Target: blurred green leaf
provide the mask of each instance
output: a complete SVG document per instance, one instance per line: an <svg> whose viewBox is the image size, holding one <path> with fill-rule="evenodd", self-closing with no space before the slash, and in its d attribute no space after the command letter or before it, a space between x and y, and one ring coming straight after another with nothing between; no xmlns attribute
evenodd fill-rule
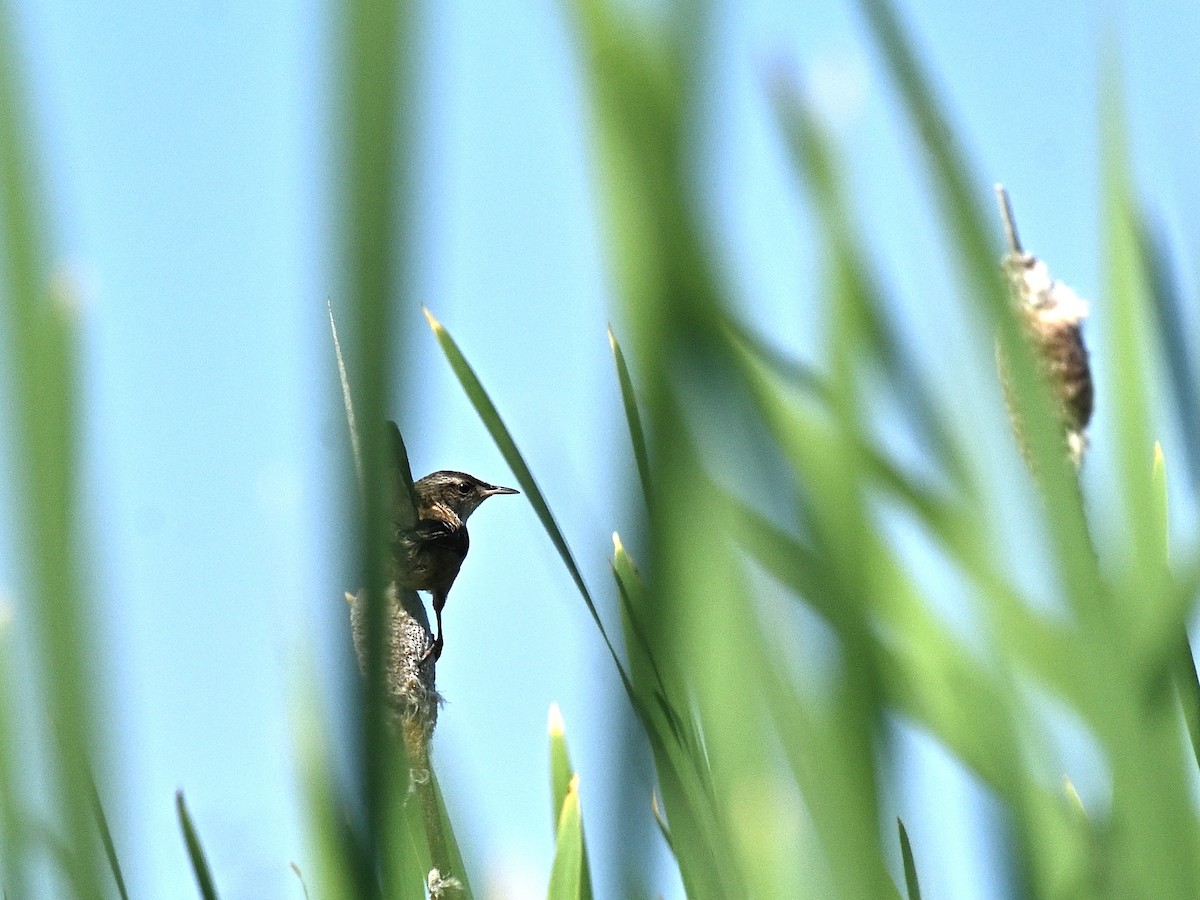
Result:
<svg viewBox="0 0 1200 900"><path fill-rule="evenodd" d="M314 677L309 676L304 689L294 697L294 707L300 711L294 721L294 744L309 840L315 856L307 867L313 877L316 896L323 898L367 897L379 890L359 833L351 827L346 814L345 801L336 788L331 751L321 725L323 718L320 713Z"/></svg>
<svg viewBox="0 0 1200 900"><path fill-rule="evenodd" d="M23 548L19 556L30 590L22 609L29 614L37 644L35 653L55 738L45 769L56 817L65 828L71 849L69 879L80 896L100 897L101 874L86 772L91 766L104 767L104 742L96 724L91 610L80 574L77 475L76 372L74 300L64 278L53 284L44 197L31 136L36 132L16 70L18 53L6 8L0 11L0 255L0 284L8 345L4 356L10 367L14 439L13 468L18 509L15 519L24 525Z"/></svg>
<svg viewBox="0 0 1200 900"><path fill-rule="evenodd" d="M679 865L685 886L691 896L703 895L720 883L712 847L719 829L709 769L703 742L689 705L686 689L676 680L669 685L661 670L667 663L656 658L654 647L661 642L652 639L641 619L652 612L646 588L618 537L614 535L613 572L621 599L621 608L631 659L631 688L634 708L646 732L655 761L662 797L681 836L678 843L671 837L658 809L655 816Z"/></svg>
<svg viewBox="0 0 1200 900"><path fill-rule="evenodd" d="M28 895L27 859L28 853L28 826L25 808L27 801L24 785L25 771L19 762L21 758L16 752L20 742L16 730L12 649L11 644L11 610L0 600L0 857L3 861L3 885L14 897Z"/></svg>
<svg viewBox="0 0 1200 900"><path fill-rule="evenodd" d="M1158 563L1164 570L1169 568L1170 563L1169 552L1169 512L1167 478L1165 457L1160 443L1154 442L1151 475L1151 500L1153 516L1153 528L1151 537L1154 543L1154 554Z"/></svg>
<svg viewBox="0 0 1200 900"><path fill-rule="evenodd" d="M712 228L694 182L692 133L703 114L692 83L705 35L684 33L675 10L632 23L612 3L582 0L575 6L593 95L616 268L629 330L632 370L617 346L618 372L642 482L654 487L645 584L618 545L614 566L628 651L632 698L650 738L670 824L669 838L689 892L787 894L799 846L774 819L781 797L797 790L820 835L832 890L849 897L892 892L879 838L880 721L895 711L927 730L995 789L1012 817L1009 878L1017 892L1053 896L1081 872L1115 870L1129 889L1150 829L1133 828L1114 841L1100 840L1070 815L1035 765L1052 741L1033 711L1043 687L1079 714L1114 763L1123 791L1140 785L1139 811L1170 784L1169 812L1178 841L1155 848L1159 858L1177 866L1196 826L1175 818L1187 796L1168 737L1172 721L1149 688L1164 666L1163 633L1189 609L1193 567L1151 569L1145 546L1103 561L1121 580L1103 579L1075 473L1067 461L1051 396L1010 305L993 225L984 214L982 182L971 173L940 103L889 2L859 3L919 138L965 304L981 328L969 338L989 360L998 344L1035 473L1030 528L1046 535L1053 576L1069 610L1050 612L1024 595L998 548L983 453L957 442L956 432L891 319L840 179L836 150L792 95L779 111L817 214L831 352L820 375L781 357L726 309L719 257L704 240ZM969 650L934 610L883 520L896 503L935 559L953 567L983 640ZM785 597L816 611L836 635L835 659L815 692L790 669L791 624L741 566L748 557L777 579ZM881 382L945 478L921 478L905 470L877 434L871 403ZM1129 431L1140 451L1121 457L1128 520L1135 543L1151 536L1135 519L1150 504L1145 442ZM1136 372L1120 416L1146 428L1144 348L1130 327L1115 346ZM770 487L760 495L742 496L745 471ZM1134 633L1116 628L1140 594ZM1126 323L1133 320L1136 297L1127 293ZM1144 782L1161 764L1164 785Z"/></svg>
<svg viewBox="0 0 1200 900"><path fill-rule="evenodd" d="M1117 606L1096 637L1096 650L1106 656L1103 667L1097 667L1110 715L1102 724L1101 738L1109 751L1113 782L1113 808L1125 824L1113 841L1113 884L1119 890L1138 890L1157 897L1192 897L1200 890L1200 876L1194 865L1200 842L1195 815L1188 797L1190 775L1185 770L1173 704L1157 701L1147 704L1148 661L1123 655L1131 631L1142 632L1155 609L1169 603L1162 520L1154 512L1163 502L1152 484L1150 417L1145 392L1149 371L1145 363L1143 325L1147 317L1145 281L1136 229L1121 93L1114 68L1104 74L1102 127L1108 301L1111 308L1110 351L1115 367L1111 393L1124 533L1122 577L1112 599Z"/></svg>
<svg viewBox="0 0 1200 900"><path fill-rule="evenodd" d="M983 212L981 180L971 173L956 138L891 4L885 0L859 0L858 4L881 51L917 135L943 219L945 233L954 251L950 256L960 272L965 296L980 307L1007 363L1010 392L1024 426L1025 438L1043 496L1058 571L1068 598L1080 616L1090 620L1104 614L1108 594L1102 589L1075 475L1062 450L1061 431L1055 419L1049 391L1034 362L1031 351L1012 312L999 268L1000 250Z"/></svg>
<svg viewBox="0 0 1200 900"><path fill-rule="evenodd" d="M1200 683L1188 633L1186 619L1178 624L1176 632L1178 636L1175 679L1181 707L1195 759L1200 766ZM1169 515L1167 481L1165 458L1160 444L1155 443L1152 478L1156 531L1155 539L1161 565L1169 570Z"/></svg>
<svg viewBox="0 0 1200 900"><path fill-rule="evenodd" d="M583 834L578 792L578 775L571 779L558 820L556 830L556 851L550 878L548 893L549 900L581 900L585 897L584 888L584 859Z"/></svg>
<svg viewBox="0 0 1200 900"><path fill-rule="evenodd" d="M408 869L415 861L403 837L403 821L392 795L405 790L393 780L408 777L388 732L385 679L387 543L392 510L391 454L384 428L395 383L393 361L402 357L404 329L395 326L395 311L403 307L401 293L409 266L408 229L416 76L411 4L352 0L334 8L334 106L331 130L337 178L334 187L337 283L349 313L342 319L344 367L348 372L352 407L361 426L356 453L361 454L361 504L352 543L358 553L355 587L365 590L364 686L357 698L361 725L354 749L360 762L355 805L365 809L364 835L355 841L367 858L359 862L356 886L364 900L382 890L402 890L423 883L426 873Z"/></svg>
<svg viewBox="0 0 1200 900"><path fill-rule="evenodd" d="M1145 267L1151 299L1155 306L1158 343L1162 347L1172 388L1176 421L1183 435L1182 450L1194 490L1200 491L1200 381L1197 373L1194 354L1188 340L1190 333L1185 323L1186 302L1176 273L1171 265L1164 238L1156 224L1143 212L1135 223L1139 245L1139 253Z"/></svg>
<svg viewBox="0 0 1200 900"><path fill-rule="evenodd" d="M699 758L701 742L692 717L681 710L686 709L686 689L677 676L672 676L669 684L663 673L665 663L656 658L654 643L649 635L650 628L651 602L644 583L619 536L614 532L613 572L621 603L622 617L631 664L631 679L643 704L661 709L671 733L680 746L686 748L693 759Z"/></svg>
<svg viewBox="0 0 1200 900"><path fill-rule="evenodd" d="M560 837L559 829L568 815L568 803L575 802L575 814L578 818L578 776L571 765L562 717L557 704L551 703L548 726L550 750L552 798L554 803L554 825L556 840ZM586 843L580 821L580 872L579 897L583 900L591 900L592 895L590 869ZM572 793L576 794L574 801L570 800Z"/></svg>
<svg viewBox="0 0 1200 900"><path fill-rule="evenodd" d="M655 596L658 626L654 636L670 668L686 674L689 697L703 737L702 752L714 796L698 813L711 809L711 818L680 821L664 780L664 798L673 844L689 889L688 874L710 869L705 889L711 896L736 896L743 892L765 896L790 896L800 889L804 873L782 863L800 854L800 836L783 785L774 741L766 738L773 730L766 695L772 651L765 643L758 612L745 604L750 595L745 569L739 564L732 528L683 425L681 410L665 405L662 433L675 434L655 475L662 489L660 551L649 593Z"/></svg>
<svg viewBox="0 0 1200 900"><path fill-rule="evenodd" d="M1090 693L1080 679L1076 646L1061 627L1038 619L1007 574L999 569L978 515L978 505L929 488L898 469L861 429L849 436L828 428L826 407L832 402L827 395L821 396L816 410L806 409L798 397L788 398L786 377L752 348L738 346L738 356L762 414L773 434L793 459L819 459L845 452L845 446L852 446L858 455L862 477L904 505L929 530L939 549L959 564L964 575L975 581L991 604L997 625L1007 639L1007 645L1053 690L1089 712ZM740 533L746 536L748 549L832 622L839 612L841 597L825 575L830 565L817 551L796 545L796 541L742 504L735 504ZM908 615L926 616L910 611L921 604L916 586L892 594L894 602L877 606L875 610L902 631ZM797 475L802 485L818 480L818 476L801 470ZM897 596L916 598L910 604L896 604Z"/></svg>
<svg viewBox="0 0 1200 900"><path fill-rule="evenodd" d="M809 189L821 236L828 246L822 258L839 260L838 269L847 280L842 298L853 301L855 314L860 319L859 337L863 340L871 360L878 364L897 403L915 426L924 448L941 463L947 475L961 489L969 488L970 482L963 454L921 370L900 335L873 272L874 268L853 220L849 199L840 175L836 151L821 126L794 89L779 82L774 91L774 108L788 141L791 159ZM744 344L755 346L761 359L767 360L763 343L743 328L736 329ZM831 398L828 385L822 385L818 394L828 402Z"/></svg>
<svg viewBox="0 0 1200 900"><path fill-rule="evenodd" d="M176 792L176 806L178 818L199 891L204 900L217 900L218 896L210 869L199 837L187 808L182 790Z"/></svg>
<svg viewBox="0 0 1200 900"><path fill-rule="evenodd" d="M552 814L553 824L556 831L574 770L571 766L565 738L564 727L560 711L556 703L552 703L550 707L548 727L550 753Z"/></svg>
<svg viewBox="0 0 1200 900"><path fill-rule="evenodd" d="M965 263L973 281L972 287L979 296L989 298L997 315L1003 312L1004 302L995 265L1000 256L986 223L979 186L984 183L969 170L956 133L949 123L931 85L931 80L921 65L891 3L886 0L858 0L857 4L866 20L875 43L883 54L886 70L893 80L918 138L946 219L948 237L955 245L957 262Z"/></svg>
<svg viewBox="0 0 1200 900"><path fill-rule="evenodd" d="M1146 386L1151 372L1146 357L1147 325L1153 318L1138 234L1129 171L1119 86L1111 84L1105 94L1103 139L1105 191L1105 257L1107 265L1107 305L1111 323L1104 333L1114 374L1107 390L1119 469L1117 483L1121 491L1122 514L1126 524L1123 550L1128 558L1128 572L1121 575L1137 588L1128 595L1126 608L1116 612L1125 620L1123 628L1139 624L1142 614L1164 596L1166 573L1164 520L1155 507L1161 501L1153 485L1151 460L1155 445L1151 430L1152 420Z"/></svg>

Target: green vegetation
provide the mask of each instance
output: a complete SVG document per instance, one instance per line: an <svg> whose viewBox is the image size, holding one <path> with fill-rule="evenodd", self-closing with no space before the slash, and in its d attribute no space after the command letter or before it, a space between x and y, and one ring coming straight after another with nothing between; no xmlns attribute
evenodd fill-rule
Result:
<svg viewBox="0 0 1200 900"><path fill-rule="evenodd" d="M1117 90L1109 86L1103 133L1108 330L1093 335L1121 377L1097 388L1097 404L1113 423L1121 544L1097 545L1043 380L1011 309L999 262L1003 248L988 185L969 171L906 37L885 0L858 0L918 137L924 178L943 220L946 254L982 358L1000 343L1033 468L1023 517L1045 546L1061 609L1033 602L999 554L997 494L989 488L990 447L1013 444L1007 431L965 440L892 323L893 305L871 266L831 141L794 91L778 86L774 109L818 228L830 356L812 369L785 358L740 319L724 288L690 171L703 17L699 4L674 5L651 25L631 21L614 0L575 0L573 11L589 93L620 322L609 335L644 506L644 536L633 549L615 536L612 586L589 585L502 416L504 397L490 397L449 333L430 316L434 337L537 513L600 631L654 757L657 819L690 897L917 897L927 861L883 812L897 753L888 733L898 719L930 735L991 791L1007 815L1009 879L1021 896L1191 898L1200 894L1200 831L1192 791L1200 752L1200 691L1186 633L1200 578L1200 555L1167 556L1165 461L1155 454L1149 402L1157 364L1164 363L1196 471L1195 367L1178 337L1179 297L1134 199ZM89 688L88 612L76 578L74 360L69 306L54 295L18 88L7 49L0 54L0 266L26 506L26 543L52 739L53 837L38 831L28 813L28 766L12 743L9 657L0 637L0 835L7 895L24 896L34 844L49 842L64 883L80 896L124 895L120 865L91 782L99 712ZM342 5L341 246L346 282L346 356L359 423L387 419L397 329L389 326L406 260L395 256L407 194L404 102L413 82L399 67L408 27L399 5L351 0ZM359 741L361 823L347 821L321 716L309 714L297 742L316 854L298 865L315 898L470 896L468 877L432 772L418 802L406 799L411 766L385 721L383 604L371 602ZM592 897L586 820L560 717L549 727L555 853L549 896ZM1034 706L1046 696L1074 714L1099 749L1112 795L1104 808L1088 808L1042 764L1048 737ZM969 644L938 615L909 557L898 552L884 510L899 513L963 586L962 606L977 620L984 645ZM382 429L362 428L362 585L383 598L386 453ZM919 474L905 466L870 419L881 395L903 412L929 463ZM824 662L795 658L799 623L818 619L835 649ZM181 794L178 815L203 896L218 894ZM620 616L621 636L605 632L603 609Z"/></svg>

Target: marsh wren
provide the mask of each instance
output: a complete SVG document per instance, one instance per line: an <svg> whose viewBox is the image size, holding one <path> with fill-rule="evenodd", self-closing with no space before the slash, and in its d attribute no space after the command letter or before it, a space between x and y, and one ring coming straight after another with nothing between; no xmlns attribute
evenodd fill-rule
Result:
<svg viewBox="0 0 1200 900"><path fill-rule="evenodd" d="M393 577L402 587L431 592L438 634L424 656L432 655L435 661L440 657L443 647L442 613L447 596L470 547L466 520L490 496L520 493L513 488L494 486L463 472L443 470L428 475L413 483L411 512L403 509L395 524L392 552L394 567Z"/></svg>

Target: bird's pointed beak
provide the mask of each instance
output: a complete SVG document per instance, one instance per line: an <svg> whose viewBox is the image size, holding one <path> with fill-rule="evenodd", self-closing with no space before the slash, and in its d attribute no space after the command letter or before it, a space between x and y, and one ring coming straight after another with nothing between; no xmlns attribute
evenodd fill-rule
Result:
<svg viewBox="0 0 1200 900"><path fill-rule="evenodd" d="M512 488L500 486L490 486L487 490L486 496L505 495L515 495L521 493L517 490Z"/></svg>

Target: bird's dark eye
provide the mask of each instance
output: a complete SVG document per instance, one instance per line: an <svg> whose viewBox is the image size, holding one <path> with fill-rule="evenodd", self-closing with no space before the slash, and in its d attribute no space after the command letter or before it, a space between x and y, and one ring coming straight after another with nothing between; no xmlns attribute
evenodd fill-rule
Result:
<svg viewBox="0 0 1200 900"><path fill-rule="evenodd" d="M471 492L471 487L468 483L464 482L459 482L458 489L461 494L465 496Z"/></svg>

